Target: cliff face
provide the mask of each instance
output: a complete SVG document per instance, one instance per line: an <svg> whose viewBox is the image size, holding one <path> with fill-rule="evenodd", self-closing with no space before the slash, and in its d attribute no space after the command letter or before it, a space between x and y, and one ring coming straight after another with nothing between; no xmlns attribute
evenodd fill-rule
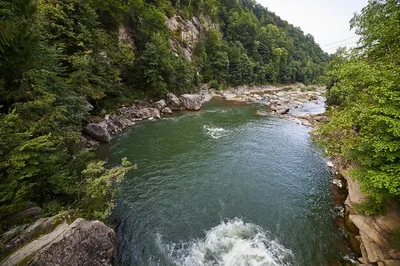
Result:
<svg viewBox="0 0 400 266"><path fill-rule="evenodd" d="M195 16L189 19L185 19L178 15L174 15L166 20L166 24L173 34L173 38L169 39L172 50L177 54L183 54L191 62L193 58L193 51L196 45L202 37L206 29L212 29L219 30L219 25L215 23L210 19L203 16L199 18Z"/></svg>
<svg viewBox="0 0 400 266"><path fill-rule="evenodd" d="M390 237L392 233L400 228L400 208L395 204L390 205L387 213L384 215L373 217L362 214L356 211L355 206L360 203L365 199L365 195L362 193L360 183L356 180L354 180L348 175L347 170L342 168L337 171L347 180L348 196L345 202L346 210L350 221L357 227L359 232L355 239L359 240L362 257L358 259L362 264L369 265L372 263L376 263L380 266L388 265L400 265L400 253L392 248L390 242Z"/></svg>

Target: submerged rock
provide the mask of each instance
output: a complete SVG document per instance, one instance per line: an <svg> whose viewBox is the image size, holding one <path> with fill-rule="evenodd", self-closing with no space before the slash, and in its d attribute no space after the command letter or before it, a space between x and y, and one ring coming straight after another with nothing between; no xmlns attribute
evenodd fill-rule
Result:
<svg viewBox="0 0 400 266"><path fill-rule="evenodd" d="M270 114L266 111L260 110L257 110L256 115L259 116L267 116Z"/></svg>
<svg viewBox="0 0 400 266"><path fill-rule="evenodd" d="M185 95L181 95L180 101L183 107L188 110L196 111L200 110L202 106L202 102L203 98L201 95L195 94L183 94Z"/></svg>
<svg viewBox="0 0 400 266"><path fill-rule="evenodd" d="M111 141L111 137L105 126L104 126L101 124L91 123L86 126L83 129L85 133L86 133L95 139L101 142L109 143Z"/></svg>

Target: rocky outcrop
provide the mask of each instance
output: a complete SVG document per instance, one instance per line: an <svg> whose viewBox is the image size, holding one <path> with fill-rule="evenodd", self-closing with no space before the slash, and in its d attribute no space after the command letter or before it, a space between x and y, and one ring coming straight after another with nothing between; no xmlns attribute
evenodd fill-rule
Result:
<svg viewBox="0 0 400 266"><path fill-rule="evenodd" d="M349 215L349 219L353 225L357 227L360 235L356 237L360 242L360 248L362 257L358 259L361 263L366 265L375 264L384 266L387 265L400 265L400 253L393 249L390 242L391 234L395 231L400 229L400 210L397 204L390 204L389 208L386 214L384 215L373 217L362 214L357 211L356 206L363 201L366 197L362 192L359 181L353 180L345 169L337 169L345 178L347 182L348 195L346 201L345 200L346 211Z"/></svg>
<svg viewBox="0 0 400 266"><path fill-rule="evenodd" d="M62 224L65 230L59 230L63 232L55 238L51 243L38 252L29 265L110 265L114 247L114 239L115 235L114 231L103 223L98 221L87 221L83 219L77 219L70 225L66 227Z"/></svg>
<svg viewBox="0 0 400 266"><path fill-rule="evenodd" d="M108 143L111 141L111 137L110 134L107 130L106 125L105 123L99 124L93 123L91 123L84 127L83 131L92 137L96 140L101 142Z"/></svg>
<svg viewBox="0 0 400 266"><path fill-rule="evenodd" d="M195 111L201 110L203 98L201 95L195 94L183 94L185 95L181 95L180 100L182 107L188 110Z"/></svg>
<svg viewBox="0 0 400 266"><path fill-rule="evenodd" d="M48 233L54 229L60 219L62 220L66 213L61 213L61 214L48 218L41 218L31 225L22 225L15 228L3 234L0 240L0 245L3 247L0 253L0 257L7 255L19 248L30 242L38 236L44 234Z"/></svg>
<svg viewBox="0 0 400 266"><path fill-rule="evenodd" d="M166 20L166 24L173 34L171 35L173 36L170 40L171 47L173 51L177 54L181 54L185 56L188 60L192 61L192 56L194 49L200 38L206 29L218 29L219 26L206 16L202 16L201 20L194 16L190 18L186 19L178 15L174 15Z"/></svg>
<svg viewBox="0 0 400 266"><path fill-rule="evenodd" d="M170 109L174 111L178 110L182 110L184 108L182 108L180 99L174 94L172 93L168 93L167 96L167 103Z"/></svg>
<svg viewBox="0 0 400 266"><path fill-rule="evenodd" d="M154 103L154 107L160 111L162 111L167 105L166 101L163 99Z"/></svg>
<svg viewBox="0 0 400 266"><path fill-rule="evenodd" d="M114 231L103 223L98 221L87 221L83 219L77 219L70 225L64 220L58 220L60 216L47 218L39 220L6 243L4 247L10 247L10 243L14 243L18 242L19 249L16 250L0 264L6 266L17 265L111 265L114 243ZM21 240L19 242L14 239Z"/></svg>

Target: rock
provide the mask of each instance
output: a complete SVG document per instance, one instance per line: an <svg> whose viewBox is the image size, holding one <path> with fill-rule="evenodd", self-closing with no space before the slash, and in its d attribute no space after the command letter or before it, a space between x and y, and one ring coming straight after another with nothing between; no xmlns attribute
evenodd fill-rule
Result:
<svg viewBox="0 0 400 266"><path fill-rule="evenodd" d="M115 234L113 230L100 221L87 221L83 219L77 219L60 235L49 245L39 252L29 265L111 265L110 261L113 254L114 242Z"/></svg>
<svg viewBox="0 0 400 266"><path fill-rule="evenodd" d="M154 108L144 108L140 110L142 115L141 114L140 118L147 119L152 118L159 119L161 118L160 111L158 109Z"/></svg>
<svg viewBox="0 0 400 266"><path fill-rule="evenodd" d="M376 263L376 262L385 260L386 257L387 259L387 255L377 244L361 231L360 230L360 235L367 254L368 261L372 263Z"/></svg>
<svg viewBox="0 0 400 266"><path fill-rule="evenodd" d="M166 101L163 99L154 103L154 107L160 111L164 109L167 105Z"/></svg>
<svg viewBox="0 0 400 266"><path fill-rule="evenodd" d="M168 93L167 96L167 103L171 110L181 110L182 108L180 99L174 94L172 93Z"/></svg>
<svg viewBox="0 0 400 266"><path fill-rule="evenodd" d="M200 110L202 106L202 102L203 98L201 95L195 94L183 94L185 95L181 95L180 100L183 107L188 110L196 111Z"/></svg>
<svg viewBox="0 0 400 266"><path fill-rule="evenodd" d="M64 212L49 218L43 218L39 219L31 225L25 225L17 228L5 233L2 237L0 243L3 248L0 253L3 257L6 254L8 254L16 249L21 247L27 243L31 242L37 236L42 234L46 234L52 231L58 224L61 218L61 222L67 214L67 212ZM14 234L16 229L19 234Z"/></svg>
<svg viewBox="0 0 400 266"><path fill-rule="evenodd" d="M268 112L261 110L257 110L256 115L259 116L267 116L270 114Z"/></svg>
<svg viewBox="0 0 400 266"><path fill-rule="evenodd" d="M102 125L94 123L91 123L86 126L83 129L85 133L86 133L95 139L101 142L109 143L111 141L111 137L109 133L106 128Z"/></svg>
<svg viewBox="0 0 400 266"><path fill-rule="evenodd" d="M132 122L140 120L152 118L152 117L155 118L159 119L161 117L160 112L158 109L154 108L139 108L133 107L129 108L126 107L119 109L120 114L121 113L123 121L128 120Z"/></svg>
<svg viewBox="0 0 400 266"><path fill-rule="evenodd" d="M385 260L384 262L385 264L383 265L388 266L400 266L400 261L398 260Z"/></svg>
<svg viewBox="0 0 400 266"><path fill-rule="evenodd" d="M330 120L330 118L325 116L320 116L316 115L318 116L314 116L314 119L318 122L329 122Z"/></svg>
<svg viewBox="0 0 400 266"><path fill-rule="evenodd" d="M393 259L396 260L400 260L400 253L394 249L392 248L393 249L389 249L388 252L389 256Z"/></svg>
<svg viewBox="0 0 400 266"><path fill-rule="evenodd" d="M100 146L100 142L96 140L95 140L85 133L83 131L80 137L80 141L83 146L84 147L89 150L93 150L99 147Z"/></svg>
<svg viewBox="0 0 400 266"><path fill-rule="evenodd" d="M173 113L171 109L169 107L165 107L162 111L163 114L172 114Z"/></svg>
<svg viewBox="0 0 400 266"><path fill-rule="evenodd" d="M309 120L303 118L299 118L299 119L302 123L302 125L309 127L313 127L313 126L310 122Z"/></svg>
<svg viewBox="0 0 400 266"><path fill-rule="evenodd" d="M7 266L22 264L22 262L32 257L39 251L47 245L56 239L59 235L65 231L68 226L66 222L63 223L56 227L56 229L50 233L43 236L38 239L31 242L15 252L9 256L6 260L2 262L2 265Z"/></svg>
<svg viewBox="0 0 400 266"><path fill-rule="evenodd" d="M77 219L69 226L65 221L60 224L51 232L46 234L24 246L9 256L2 264L6 266L11 265L25 264L32 265L111 265L110 261L113 251L114 231L99 221L87 221L83 219Z"/></svg>
<svg viewBox="0 0 400 266"><path fill-rule="evenodd" d="M347 174L342 170L341 169L341 174L343 175L347 182L348 196L345 202L346 205L352 209L358 204L359 204L365 199L365 195L362 194L361 190L361 186L358 180L354 180Z"/></svg>
<svg viewBox="0 0 400 266"><path fill-rule="evenodd" d="M329 161L326 163L328 167L333 168L334 166L333 162L331 161Z"/></svg>
<svg viewBox="0 0 400 266"><path fill-rule="evenodd" d="M14 213L10 215L9 220L15 221L22 220L26 218L33 217L37 218L41 216L43 214L43 210L39 207L33 204L31 204L27 206L26 207L24 210Z"/></svg>
<svg viewBox="0 0 400 266"><path fill-rule="evenodd" d="M289 113L290 109L289 107L285 106L271 106L271 108L275 113L280 114L285 114Z"/></svg>
<svg viewBox="0 0 400 266"><path fill-rule="evenodd" d="M350 214L349 219L359 228L360 232L364 232L366 236L367 236L378 245L386 249L389 249L391 245L390 244L390 235L384 229L381 224L378 223L373 217L362 215L354 215Z"/></svg>
<svg viewBox="0 0 400 266"><path fill-rule="evenodd" d="M117 134L121 132L125 129L125 125L118 117L109 115L107 115L105 116L105 120L107 127L107 131L111 134Z"/></svg>

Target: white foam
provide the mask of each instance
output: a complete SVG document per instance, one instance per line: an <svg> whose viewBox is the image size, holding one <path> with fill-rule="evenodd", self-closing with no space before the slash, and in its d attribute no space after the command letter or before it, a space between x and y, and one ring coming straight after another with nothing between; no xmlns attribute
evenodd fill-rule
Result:
<svg viewBox="0 0 400 266"><path fill-rule="evenodd" d="M341 188L343 187L343 184L341 180L337 179L332 179L331 183L332 182L335 186L336 185Z"/></svg>
<svg viewBox="0 0 400 266"><path fill-rule="evenodd" d="M174 264L185 266L233 266L238 265L259 266L285 266L292 265L293 257L291 250L285 248L273 237L268 233L263 231L261 227L250 223L245 223L239 219L235 219L227 222L223 222L219 225L207 231L204 239L200 239L184 244L172 244L164 246Z"/></svg>
<svg viewBox="0 0 400 266"><path fill-rule="evenodd" d="M203 127L205 130L207 135L211 136L212 138L217 139L225 136L229 134L230 132L231 131L221 128L213 127L206 125L203 126Z"/></svg>

